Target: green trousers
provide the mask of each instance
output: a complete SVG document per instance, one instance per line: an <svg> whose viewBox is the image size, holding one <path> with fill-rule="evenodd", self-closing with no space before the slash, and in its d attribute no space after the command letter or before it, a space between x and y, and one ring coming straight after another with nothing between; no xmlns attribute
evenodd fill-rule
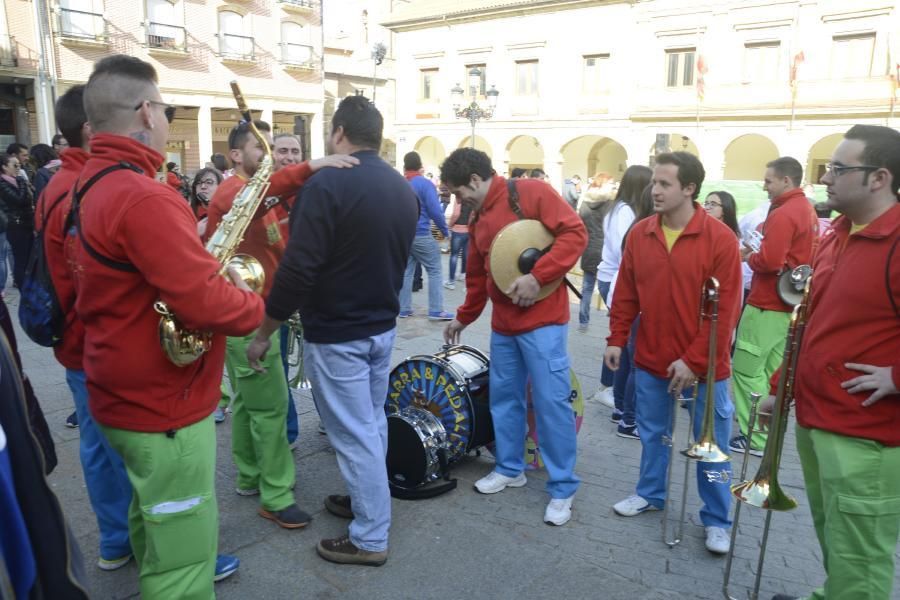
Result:
<svg viewBox="0 0 900 600"><path fill-rule="evenodd" d="M875 441L844 436L817 429L807 429L797 425L796 440L815 529L822 551L827 580L824 587L815 591L810 598L817 600L890 600L894 581L894 554L900 533L900 447L887 447Z"/></svg>
<svg viewBox="0 0 900 600"><path fill-rule="evenodd" d="M173 435L162 433L144 433L106 427L102 429L112 447L122 456L133 491L129 512L129 530L132 548L139 570L141 597L145 600L168 600L173 598L196 600L207 600L215 598L213 589L218 537L218 512L214 486L216 455L216 439L212 416L194 424L175 431Z"/></svg>
<svg viewBox="0 0 900 600"><path fill-rule="evenodd" d="M220 400L218 404L219 408L225 409L228 408L231 402L231 393L229 387L225 382L223 377L223 380L220 385Z"/></svg>
<svg viewBox="0 0 900 600"><path fill-rule="evenodd" d="M772 375L781 365L786 337L790 321L790 313L764 310L747 304L744 310L738 326L733 361L733 399L740 432L746 436L748 431L750 407L750 394L757 391L764 399L769 393L769 381ZM755 433L751 439L751 447L762 450L767 439L765 433Z"/></svg>
<svg viewBox="0 0 900 600"><path fill-rule="evenodd" d="M262 507L270 511L281 510L295 503L293 492L295 481L295 468L292 454L287 441L285 425L287 413L287 386L279 351L279 331L271 336L272 348L260 362L267 372L259 373L250 368L245 351L255 335L227 338L226 364L233 393L232 414L232 455L238 470L237 487L241 489L259 489Z"/></svg>

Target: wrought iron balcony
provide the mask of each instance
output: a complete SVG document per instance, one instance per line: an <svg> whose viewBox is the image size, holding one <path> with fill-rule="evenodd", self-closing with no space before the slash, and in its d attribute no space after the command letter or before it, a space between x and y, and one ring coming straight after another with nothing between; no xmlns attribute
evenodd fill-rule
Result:
<svg viewBox="0 0 900 600"><path fill-rule="evenodd" d="M285 42L281 44L282 48L282 58L281 62L287 67L302 69L313 70L316 68L314 50L312 46Z"/></svg>
<svg viewBox="0 0 900 600"><path fill-rule="evenodd" d="M63 8L59 8L59 33L61 37L76 40L105 43L107 39L107 23L102 14Z"/></svg>
<svg viewBox="0 0 900 600"><path fill-rule="evenodd" d="M184 27L152 22L148 22L146 34L147 36L147 45L150 49L154 49L177 52L186 52L186 30Z"/></svg>
<svg viewBox="0 0 900 600"><path fill-rule="evenodd" d="M311 13L318 7L318 0L276 0L285 10L301 13Z"/></svg>
<svg viewBox="0 0 900 600"><path fill-rule="evenodd" d="M252 36L224 33L220 33L219 37L220 55L223 60L227 60L245 62L255 62L255 41Z"/></svg>

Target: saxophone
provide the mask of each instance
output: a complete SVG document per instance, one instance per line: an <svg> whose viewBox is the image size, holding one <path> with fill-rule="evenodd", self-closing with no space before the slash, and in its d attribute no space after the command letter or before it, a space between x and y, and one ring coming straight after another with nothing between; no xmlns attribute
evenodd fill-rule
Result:
<svg viewBox="0 0 900 600"><path fill-rule="evenodd" d="M250 132L260 143L265 153L255 173L236 196L232 206L208 241L206 248L222 266L220 274L225 275L229 268L234 269L254 292L261 293L265 280L265 274L259 261L245 254L236 254L236 250L265 196L274 167L271 150L266 140L253 123L253 119L237 82L232 80L231 87L239 109ZM162 301L157 301L153 309L160 314L159 331L160 344L168 359L177 366L185 366L194 362L211 347L211 332L187 330L179 322L176 317Z"/></svg>

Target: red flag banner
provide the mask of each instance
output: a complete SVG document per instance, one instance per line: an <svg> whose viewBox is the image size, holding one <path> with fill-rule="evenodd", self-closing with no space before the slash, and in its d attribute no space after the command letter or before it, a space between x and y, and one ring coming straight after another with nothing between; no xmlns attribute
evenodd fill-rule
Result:
<svg viewBox="0 0 900 600"><path fill-rule="evenodd" d="M805 60L805 56L802 50L794 55L790 71L790 84L793 96L796 96L797 91L799 67Z"/></svg>
<svg viewBox="0 0 900 600"><path fill-rule="evenodd" d="M709 70L703 55L699 55L696 64L697 73L696 84L696 91L698 100L703 102L705 95L705 75Z"/></svg>

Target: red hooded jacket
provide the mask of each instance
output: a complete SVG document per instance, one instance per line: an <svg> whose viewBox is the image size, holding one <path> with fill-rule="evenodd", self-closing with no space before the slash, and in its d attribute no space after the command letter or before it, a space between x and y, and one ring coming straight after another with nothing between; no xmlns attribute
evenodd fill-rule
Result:
<svg viewBox="0 0 900 600"><path fill-rule="evenodd" d="M818 234L818 219L813 207L800 188L795 188L774 199L762 228L763 237L759 251L752 254L748 257L747 263L753 272L750 291L747 303L760 309L784 312L790 312L791 308L780 299L776 290L778 276L784 269L792 269L803 264L809 264Z"/></svg>
<svg viewBox="0 0 900 600"><path fill-rule="evenodd" d="M661 225L661 215L653 216L636 223L628 235L616 285L615 297L610 316L610 335L607 340L609 346L625 347L633 321L640 313L641 321L637 333L635 363L655 376L666 378L668 366L677 359L682 359L695 375L705 380L708 364L710 320L705 318L699 327L700 300L702 287L709 277L715 277L719 283L719 294L715 377L717 381L728 378L731 373L730 350L732 335L738 321L743 287L740 264L740 256L733 232L721 222L708 216L703 208L695 202L693 216L669 252Z"/></svg>
<svg viewBox="0 0 900 600"><path fill-rule="evenodd" d="M569 305L567 287L561 284L551 295L527 308L518 307L496 286L490 274L490 248L494 239L502 228L518 219L508 203L507 179L494 175L476 222L471 224L466 277L467 294L464 304L458 308L456 319L466 326L476 320L483 310L489 296L493 303L492 330L504 335L518 335L546 325L565 324L569 319ZM556 238L551 250L537 261L531 273L541 285L563 277L580 258L587 244L587 233L581 220L571 207L547 183L537 180L516 180L521 210L526 218L540 220Z"/></svg>
<svg viewBox="0 0 900 600"><path fill-rule="evenodd" d="M118 271L94 259L79 240L72 245L76 293L75 309L85 328L84 367L87 376L90 408L95 419L103 425L134 431L159 432L185 427L211 415L219 398L225 348L224 335L247 335L260 324L265 308L259 295L237 289L218 273L221 266L207 253L196 234L196 222L188 204L173 189L152 179L164 157L128 137L100 133L91 139L91 155L78 180L79 187L101 170L123 160L143 170L143 176L125 168L106 175L83 197L79 213L82 233L95 250L111 260L132 264L138 272ZM214 332L211 350L189 366L177 367L168 360L159 344L159 316L152 307L157 300L163 300L186 328Z"/></svg>
<svg viewBox="0 0 900 600"><path fill-rule="evenodd" d="M73 147L63 151L61 157L62 165L58 172L52 177L39 198L35 216L36 228L43 228L45 254L55 292L65 317L63 339L53 350L57 360L65 369L82 370L82 357L84 338L84 326L74 313L75 289L71 266L66 259L65 245L73 243L74 238L64 231L65 222L71 207L71 190L89 156L83 149ZM63 198L50 213L46 225L42 221L44 216L63 194Z"/></svg>
<svg viewBox="0 0 900 600"><path fill-rule="evenodd" d="M845 368L844 363L858 363L892 368L893 384L900 390L900 316L894 311L900 304L900 203L861 230L850 236L850 220L843 216L835 219L830 233L822 239L814 260L807 323L800 350L794 383L797 422L804 427L820 429L847 436L873 440L892 447L900 446L900 394L888 395L867 408L860 405L873 392L849 393L839 385L864 373ZM773 378L772 394L776 391L778 373ZM893 245L894 249L890 265L886 259Z"/></svg>

